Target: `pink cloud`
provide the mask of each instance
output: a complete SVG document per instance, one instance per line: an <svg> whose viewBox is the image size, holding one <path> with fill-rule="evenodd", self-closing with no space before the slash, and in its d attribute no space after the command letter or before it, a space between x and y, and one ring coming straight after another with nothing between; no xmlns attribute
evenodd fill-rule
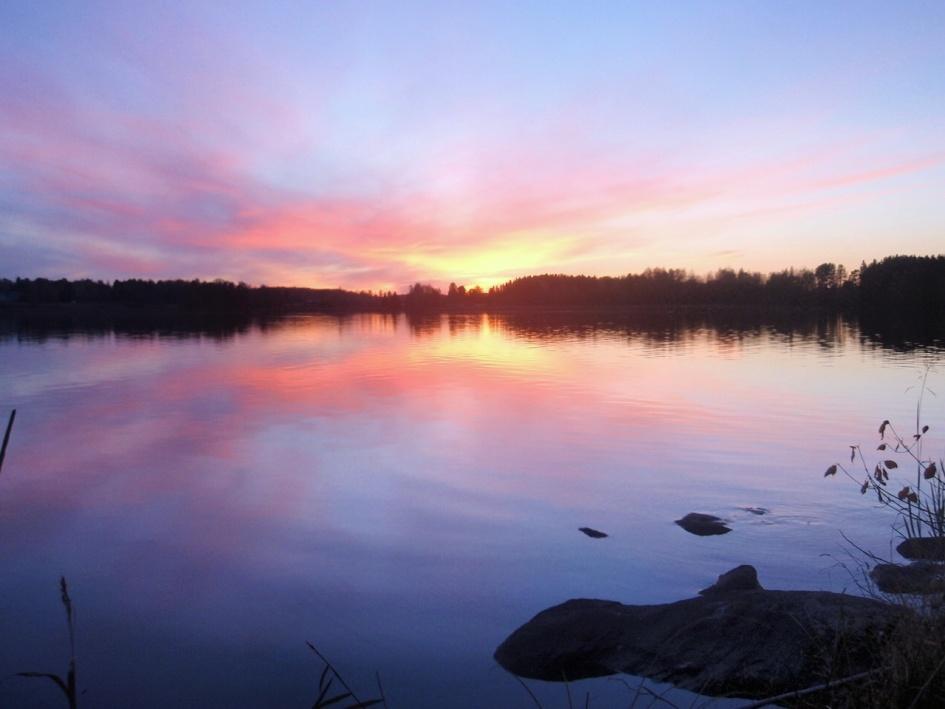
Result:
<svg viewBox="0 0 945 709"><path fill-rule="evenodd" d="M580 130L582 112L565 106L559 116L550 115L532 137L498 134L486 139L457 136L434 152L417 154L412 174L369 173L344 194L325 187L286 186L256 168L260 160L293 165L321 156L327 135L302 127L306 120L296 105L259 90L257 82L231 80L209 88L208 81L219 73L209 69L191 83L167 116L128 111L81 99L37 71L22 66L0 74L0 85L14 96L0 107L0 167L17 176L13 213L43 229L76 256L77 267L110 275L233 276L256 282L276 277L298 284L401 288L412 279L447 281L458 274L473 279L565 268L569 259L601 251L632 250L667 233L658 218L716 209L728 214L788 219L798 196L810 196L806 204L828 205L813 197L824 190L854 187L937 167L945 162L943 153L903 156L864 153L869 144L857 139L779 157L713 162L695 156L654 157L655 153L632 148L611 149ZM286 156L284 147L298 143L299 155ZM285 140L270 137L282 131L296 136ZM228 112L241 114L239 120L222 120ZM631 227L638 218L646 221L646 228ZM608 224L614 220L624 225L619 232Z"/></svg>

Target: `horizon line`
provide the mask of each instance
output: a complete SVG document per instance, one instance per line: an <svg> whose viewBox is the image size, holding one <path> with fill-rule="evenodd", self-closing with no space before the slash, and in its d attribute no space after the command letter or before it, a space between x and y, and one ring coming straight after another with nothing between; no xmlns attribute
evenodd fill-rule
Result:
<svg viewBox="0 0 945 709"><path fill-rule="evenodd" d="M481 287L484 292L521 279L550 276L573 278L614 279L644 275L648 272L682 272L686 277L704 280L723 272L744 273L765 277L779 273L813 271L821 265L832 265L848 274L858 269L849 269L845 264L825 261L813 266L788 266L774 270L747 269L743 267L720 266L712 270L699 273L692 269L658 266L650 266L638 271L630 271L618 274L571 273L548 271L511 276L488 287L475 283L470 285L451 279L443 283L464 287L468 290ZM197 281L205 283L223 282L255 288L284 288L318 290L339 290L354 293L402 293L394 288L355 289L341 285L325 286L286 284L274 285L262 282L254 283L239 279L232 279L221 276L207 277L152 277L136 276L101 278L89 276L18 276L0 276L0 281L6 280L14 282L18 279L59 281L64 280L72 282L85 281L108 283L127 281L171 282L178 281L190 282ZM917 258L945 258L945 252L922 254L890 254L878 259L859 261L862 266L896 257ZM436 287L434 279L419 279L403 285L404 293L417 284Z"/></svg>

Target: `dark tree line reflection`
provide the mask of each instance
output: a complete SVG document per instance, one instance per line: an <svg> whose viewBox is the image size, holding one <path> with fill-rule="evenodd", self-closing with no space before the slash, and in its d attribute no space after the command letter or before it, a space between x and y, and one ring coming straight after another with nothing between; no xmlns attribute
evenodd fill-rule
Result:
<svg viewBox="0 0 945 709"><path fill-rule="evenodd" d="M482 313L492 313L490 322L518 336L547 338L611 336L617 334L656 343L682 343L695 332L707 330L722 340L756 336L764 330L786 340L798 337L830 346L852 322L869 342L890 350L940 345L945 337L945 256L926 257L896 256L866 264L851 272L828 262L812 270L787 270L766 275L724 269L701 279L679 270L654 269L617 278L555 275L526 276L485 291L452 284L445 294L430 285L414 284L405 295L324 289L254 287L226 282L128 280L109 283L88 280L0 279L0 337L42 338L71 333L187 337L195 334L223 339L256 329L283 327L292 313L313 312L332 314L344 328L355 312L382 313L394 327L402 320L415 336L434 334L444 325L452 332L482 325Z"/></svg>
<svg viewBox="0 0 945 709"><path fill-rule="evenodd" d="M401 330L416 338L474 336L484 329L497 331L512 338L536 341L618 339L656 351L677 351L707 339L721 346L735 346L764 339L786 344L814 343L822 349L839 349L855 341L881 350L906 352L923 349L945 352L945 331L929 322L874 315L868 317L816 311L765 311L753 309L681 309L640 309L630 312L554 311L550 310L498 313L442 313L419 311L400 313L338 313L311 315L276 313L231 313L197 312L182 316L164 311L76 311L40 314L0 309L0 341L41 342L58 339L121 337L141 339L174 339L207 338L223 342L253 333L274 333L287 329L331 326L343 334L356 330Z"/></svg>

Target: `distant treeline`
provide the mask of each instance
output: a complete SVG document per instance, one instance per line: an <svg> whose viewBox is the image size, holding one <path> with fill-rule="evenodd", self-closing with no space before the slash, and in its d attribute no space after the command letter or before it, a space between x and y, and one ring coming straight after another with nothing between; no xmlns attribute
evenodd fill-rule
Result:
<svg viewBox="0 0 945 709"><path fill-rule="evenodd" d="M616 309L639 306L740 306L760 308L819 308L829 310L894 312L904 317L909 315L945 319L945 256L891 256L848 272L843 265L824 263L813 269L788 269L767 274L722 268L709 276L697 276L679 269L648 269L642 273L616 277L575 276L550 274L521 277L485 291L451 284L445 294L435 287L417 283L403 296L406 309L519 308L597 308Z"/></svg>
<svg viewBox="0 0 945 709"><path fill-rule="evenodd" d="M293 287L252 287L244 283L235 284L224 280L207 281L195 280L117 280L110 283L87 279L71 281L64 279L53 280L42 278L30 279L18 278L14 280L0 278L0 303L50 304L57 303L116 304L138 306L174 306L208 310L231 309L354 311L363 310L396 311L401 309L403 299L395 293L354 292L341 289L317 289Z"/></svg>
<svg viewBox="0 0 945 709"><path fill-rule="evenodd" d="M945 256L891 256L848 272L844 267L825 262L814 269L790 269L767 274L725 268L703 278L677 269L648 269L642 273L616 277L542 275L521 277L487 290L451 284L446 293L433 286L416 282L405 294L345 291L341 289L318 289L251 286L223 281L155 281L134 279L109 283L89 280L0 279L0 302L41 303L108 303L216 309L231 308L282 310L369 311L468 310L534 308L583 308L616 309L639 306L747 306L761 308L820 308L832 310L887 311L899 314L945 319Z"/></svg>

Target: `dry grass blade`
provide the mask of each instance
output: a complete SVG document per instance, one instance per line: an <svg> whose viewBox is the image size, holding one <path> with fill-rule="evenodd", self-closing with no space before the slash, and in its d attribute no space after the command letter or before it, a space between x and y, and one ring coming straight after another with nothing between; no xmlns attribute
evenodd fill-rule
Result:
<svg viewBox="0 0 945 709"><path fill-rule="evenodd" d="M935 668L920 688L913 699L908 708L909 709L914 709L920 701L932 682L945 665L945 657L944 655Z"/></svg>
<svg viewBox="0 0 945 709"><path fill-rule="evenodd" d="M320 653L313 643L307 641L306 644L313 653L323 662L324 666L319 679L319 692L312 709L322 709L339 703L349 699L353 700L353 704L348 704L345 709L360 709L386 703L380 683L379 675L377 675L378 686L381 691L381 698L361 701L326 657ZM345 691L330 697L326 697L335 678L341 684Z"/></svg>
<svg viewBox="0 0 945 709"><path fill-rule="evenodd" d="M378 672L376 672L375 675L381 702L385 709L387 708L387 702L385 693L382 685L380 676Z"/></svg>
<svg viewBox="0 0 945 709"><path fill-rule="evenodd" d="M565 682L565 688L568 705L568 709L574 709L569 684L568 682Z"/></svg>
<svg viewBox="0 0 945 709"><path fill-rule="evenodd" d="M12 429L16 414L16 409L12 409L6 428L2 443L0 446L0 470L1 472L6 453Z"/></svg>
<svg viewBox="0 0 945 709"><path fill-rule="evenodd" d="M660 703L665 704L675 709L680 709L676 704L665 698L665 694L673 690L674 687L671 685L658 694L647 687L643 686L641 691L653 698L649 706L651 707Z"/></svg>
<svg viewBox="0 0 945 709"><path fill-rule="evenodd" d="M329 685L332 681L329 676L330 666L326 664L321 674L319 681L319 688L322 689L326 688L326 678Z"/></svg>
<svg viewBox="0 0 945 709"><path fill-rule="evenodd" d="M69 635L70 649L70 657L67 675L65 680L60 676L53 673L33 672L18 672L19 676L30 678L45 678L55 683L66 696L70 709L77 709L77 695L75 649L74 612L72 601L68 591L68 587L65 578L60 577L60 591L61 601L66 611Z"/></svg>
<svg viewBox="0 0 945 709"><path fill-rule="evenodd" d="M321 654L315 646L309 640L305 643L319 659L324 663L326 667L331 673L333 675L356 702L360 701L352 690L347 684L327 658Z"/></svg>
<svg viewBox="0 0 945 709"><path fill-rule="evenodd" d="M573 709L572 697L571 695L569 682L564 672L562 670L562 679L565 688L568 706L568 709Z"/></svg>
<svg viewBox="0 0 945 709"><path fill-rule="evenodd" d="M843 685L863 679L882 671L882 668L855 674L847 677L798 690L781 694L763 699L740 707L740 709L760 709L790 699L800 698L807 695L839 687Z"/></svg>
<svg viewBox="0 0 945 709"><path fill-rule="evenodd" d="M628 690L628 691L633 693L629 706L632 709L636 706L636 702L640 695L642 685L646 680L643 676L638 683L635 692L634 690L627 681L621 678L609 677L608 681L618 682L624 685Z"/></svg>
<svg viewBox="0 0 945 709"><path fill-rule="evenodd" d="M30 678L45 678L50 680L56 684L69 699L69 693L67 683L58 675L52 673L34 672L19 672L15 674L18 676Z"/></svg>
<svg viewBox="0 0 945 709"><path fill-rule="evenodd" d="M318 697L317 697L313 706L313 709L317 709L323 705L323 701L325 697L330 689L332 683L332 679L330 677L326 683L320 683L320 691ZM325 672L323 672L323 677L325 676Z"/></svg>
<svg viewBox="0 0 945 709"><path fill-rule="evenodd" d="M518 676L510 673L513 678L520 684L532 700L538 709L543 709L542 705L536 696L523 680Z"/></svg>

